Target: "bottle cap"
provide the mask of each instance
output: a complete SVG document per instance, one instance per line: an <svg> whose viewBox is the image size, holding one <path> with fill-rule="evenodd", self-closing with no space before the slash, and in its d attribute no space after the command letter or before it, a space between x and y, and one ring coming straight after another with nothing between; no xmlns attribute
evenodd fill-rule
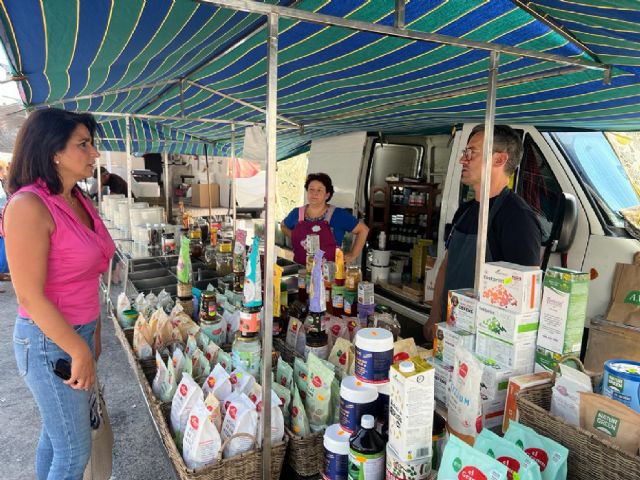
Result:
<svg viewBox="0 0 640 480"><path fill-rule="evenodd" d="M399 369L401 373L410 373L415 371L415 366L413 362L409 361L401 361L399 365Z"/></svg>
<svg viewBox="0 0 640 480"><path fill-rule="evenodd" d="M361 426L366 429L371 429L373 428L375 424L375 420L373 416L369 414L366 414L362 416L361 421Z"/></svg>

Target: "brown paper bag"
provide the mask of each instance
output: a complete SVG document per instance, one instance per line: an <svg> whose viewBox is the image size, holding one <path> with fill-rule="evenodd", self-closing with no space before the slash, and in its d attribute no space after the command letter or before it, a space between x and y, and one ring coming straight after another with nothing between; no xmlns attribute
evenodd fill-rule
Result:
<svg viewBox="0 0 640 480"><path fill-rule="evenodd" d="M612 294L612 300L606 318L607 320L637 327L640 327L640 265L634 264L624 264L618 263L614 274Z"/></svg>

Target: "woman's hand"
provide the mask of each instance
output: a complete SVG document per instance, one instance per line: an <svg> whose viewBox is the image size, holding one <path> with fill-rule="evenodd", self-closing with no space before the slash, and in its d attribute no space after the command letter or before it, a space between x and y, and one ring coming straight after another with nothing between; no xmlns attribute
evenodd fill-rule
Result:
<svg viewBox="0 0 640 480"><path fill-rule="evenodd" d="M71 368L71 376L68 381L63 382L74 389L85 390L89 390L94 384L96 377L96 367L92 352L84 342L84 346L77 354L72 355Z"/></svg>

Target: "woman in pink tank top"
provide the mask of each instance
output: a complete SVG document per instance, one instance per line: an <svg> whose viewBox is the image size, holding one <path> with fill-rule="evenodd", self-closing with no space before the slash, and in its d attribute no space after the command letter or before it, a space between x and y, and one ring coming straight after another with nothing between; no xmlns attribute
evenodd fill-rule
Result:
<svg viewBox="0 0 640 480"><path fill-rule="evenodd" d="M100 326L99 275L107 269L115 250L114 244L93 206L75 185L78 181L92 176L98 154L93 142L97 124L91 115L71 113L57 108L33 111L19 132L9 173L8 190L12 195L4 210L3 225L8 260L19 305L19 309L13 336L18 373L25 379L40 410L43 426L36 453L36 471L38 479L72 479L81 478L89 458L91 446L91 429L89 415L89 392L96 379L96 361L100 353ZM65 380L58 375L65 362L70 365L70 377Z"/></svg>

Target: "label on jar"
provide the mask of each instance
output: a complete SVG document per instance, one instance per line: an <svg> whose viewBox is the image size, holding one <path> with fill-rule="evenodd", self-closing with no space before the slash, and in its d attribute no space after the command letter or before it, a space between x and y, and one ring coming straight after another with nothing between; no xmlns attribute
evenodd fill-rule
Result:
<svg viewBox="0 0 640 480"><path fill-rule="evenodd" d="M256 342L255 343L257 350L249 351L241 350L239 351L234 348L232 351L232 363L235 368L241 368L256 378L259 378L261 361L260 343Z"/></svg>
<svg viewBox="0 0 640 480"><path fill-rule="evenodd" d="M333 294L332 297L332 304L334 308L341 309L345 308L345 304L343 295L341 294Z"/></svg>
<svg viewBox="0 0 640 480"><path fill-rule="evenodd" d="M323 480L348 480L348 455L341 455L330 451L325 448L324 463L324 468L322 476Z"/></svg>
<svg viewBox="0 0 640 480"><path fill-rule="evenodd" d="M249 312L241 309L240 314L240 322L239 331L243 333L255 333L259 332L260 328L260 312Z"/></svg>
<svg viewBox="0 0 640 480"><path fill-rule="evenodd" d="M385 452L383 451L371 454L365 454L354 450L350 448L348 463L348 476L349 480L383 480L385 475Z"/></svg>
<svg viewBox="0 0 640 480"><path fill-rule="evenodd" d="M219 346L223 345L226 338L226 327L226 322L221 319L218 321L201 321L200 327L202 331L206 334L209 339Z"/></svg>
<svg viewBox="0 0 640 480"><path fill-rule="evenodd" d="M341 397L340 400L340 420L339 422L342 429L350 433L357 431L361 421L361 417L366 414L371 414L375 413L375 408L377 404L377 400L369 403L357 403L349 401Z"/></svg>
<svg viewBox="0 0 640 480"><path fill-rule="evenodd" d="M384 383L389 381L389 370L392 363L393 349L381 352L371 352L363 349L356 346L355 375L359 380L370 383Z"/></svg>

